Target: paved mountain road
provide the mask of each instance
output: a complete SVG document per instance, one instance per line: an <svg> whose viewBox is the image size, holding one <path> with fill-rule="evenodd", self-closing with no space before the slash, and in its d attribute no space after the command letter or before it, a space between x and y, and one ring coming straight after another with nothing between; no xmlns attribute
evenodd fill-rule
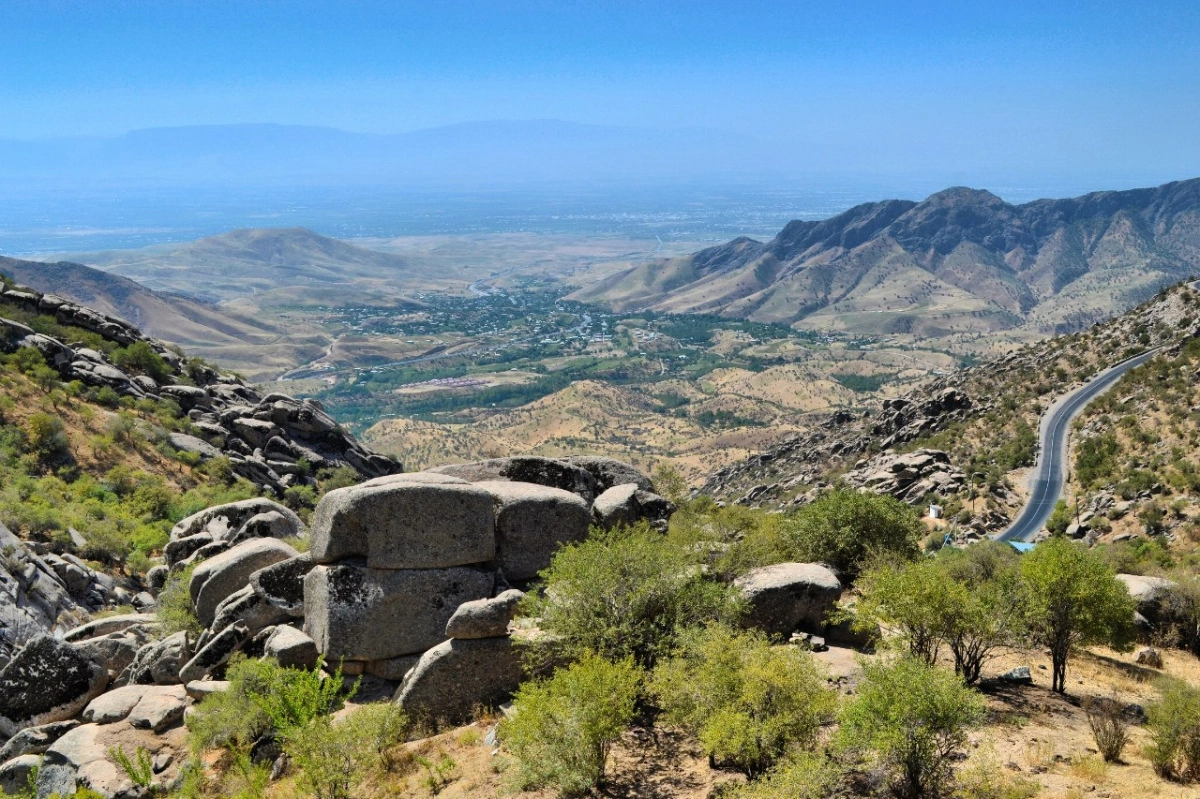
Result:
<svg viewBox="0 0 1200 799"><path fill-rule="evenodd" d="M1044 526L1064 488L1067 457L1067 440L1071 422L1091 401L1113 386L1128 370L1144 363L1157 353L1159 349L1154 349L1114 365L1062 398L1043 415L1039 431L1039 452L1034 471L1030 478L1031 490L1029 500L1011 526L995 537L1002 541L1026 541Z"/></svg>

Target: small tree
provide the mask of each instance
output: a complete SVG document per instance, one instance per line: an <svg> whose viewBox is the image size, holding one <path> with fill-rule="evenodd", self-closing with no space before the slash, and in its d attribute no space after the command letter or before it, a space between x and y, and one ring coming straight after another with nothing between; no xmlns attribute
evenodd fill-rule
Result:
<svg viewBox="0 0 1200 799"><path fill-rule="evenodd" d="M919 552L918 543L925 530L913 508L889 496L849 490L838 490L826 494L811 504L800 509L785 523L782 533L788 559L825 562L849 577L855 577L873 554L892 553L903 558L914 558Z"/></svg>
<svg viewBox="0 0 1200 799"><path fill-rule="evenodd" d="M772 647L765 636L756 632L736 632L725 626L715 625L686 634L676 654L658 666L648 687L663 709L667 720L694 733L711 759L728 763L752 777L768 769L792 747L812 748L822 724L832 716L835 700L811 654L794 647Z"/></svg>
<svg viewBox="0 0 1200 799"><path fill-rule="evenodd" d="M1018 588L1017 554L1006 544L995 542L981 542L964 550L951 550L939 556L938 564L946 582L955 586L952 595L955 600L944 627L948 645L954 655L956 672L960 674L969 686L979 681L984 665L1002 648L1017 644L1025 631Z"/></svg>
<svg viewBox="0 0 1200 799"><path fill-rule="evenodd" d="M1046 528L1052 536L1060 536L1064 534L1071 523L1072 511L1065 501L1060 499L1055 505L1051 514L1046 523Z"/></svg>
<svg viewBox="0 0 1200 799"><path fill-rule="evenodd" d="M1052 690L1063 694L1069 656L1077 645L1108 644L1120 649L1129 647L1136 603L1105 562L1097 555L1063 538L1051 538L1039 544L1022 559L1020 574L1024 616L1033 642L1050 650L1053 665Z"/></svg>
<svg viewBox="0 0 1200 799"><path fill-rule="evenodd" d="M845 750L868 755L887 774L897 795L903 799L914 799L940 795L952 776L952 759L966 742L966 731L982 722L984 710L983 699L966 687L959 676L906 656L891 663L866 664L858 695L845 707L838 735L839 746Z"/></svg>
<svg viewBox="0 0 1200 799"><path fill-rule="evenodd" d="M965 589L957 583L947 579L943 569L933 560L911 563L888 561L872 567L862 574L856 584L862 599L855 608L857 629L871 630L879 623L894 626L900 634L899 638L911 656L931 665L936 662L941 644L947 639L951 619L968 601Z"/></svg>
<svg viewBox="0 0 1200 799"><path fill-rule="evenodd" d="M534 646L533 655L539 662L576 659L591 651L613 660L632 657L643 667L649 667L674 645L676 633L688 625L713 620L733 620L741 608L735 590L705 577L694 555L644 525L628 529L618 529L560 549L542 575L546 587L543 595L528 594L523 604L524 614L539 617L539 627L547 633Z"/></svg>
<svg viewBox="0 0 1200 799"><path fill-rule="evenodd" d="M590 653L546 680L525 683L514 698L514 714L501 722L499 733L502 742L516 757L520 764L518 777L523 787L554 786L567 796L579 795L603 784L610 748L628 726L633 716L641 673L630 657L615 663Z"/></svg>

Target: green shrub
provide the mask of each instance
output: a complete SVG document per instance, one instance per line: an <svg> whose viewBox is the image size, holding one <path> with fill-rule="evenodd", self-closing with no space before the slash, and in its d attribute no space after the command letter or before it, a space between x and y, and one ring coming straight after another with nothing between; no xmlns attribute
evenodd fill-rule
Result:
<svg viewBox="0 0 1200 799"><path fill-rule="evenodd" d="M364 706L337 720L325 715L315 717L303 726L293 729L286 737L284 747L293 764L299 769L298 782L318 799L349 799L360 782L374 771L389 764L387 751L401 741L407 723L403 711L390 702Z"/></svg>
<svg viewBox="0 0 1200 799"><path fill-rule="evenodd" d="M558 659L574 660L591 651L613 660L631 657L647 668L671 648L680 629L710 620L731 620L737 617L741 607L735 589L705 578L694 555L643 524L633 528L599 532L586 541L565 546L556 553L549 567L540 574L546 586L542 594L529 593L523 603L523 614L538 617L540 628L546 632L532 651L535 661Z"/></svg>
<svg viewBox="0 0 1200 799"><path fill-rule="evenodd" d="M504 745L519 761L517 779L522 789L549 786L568 796L580 795L603 784L610 748L632 721L640 680L640 671L631 658L612 663L599 655L587 654L565 669L559 669L548 679L527 683L520 688L514 700L514 714L501 722L499 733Z"/></svg>
<svg viewBox="0 0 1200 799"><path fill-rule="evenodd" d="M157 599L155 613L160 625L160 633L165 636L182 631L193 637L199 636L204 629L197 618L190 594L189 586L193 572L199 564L195 563L186 568L169 576Z"/></svg>
<svg viewBox="0 0 1200 799"><path fill-rule="evenodd" d="M770 772L758 779L736 788L729 795L729 799L828 799L843 795L844 775L835 762L821 754L798 752L790 756Z"/></svg>
<svg viewBox="0 0 1200 799"><path fill-rule="evenodd" d="M1110 697L1094 698L1088 697L1083 704L1089 727L1098 751L1105 762L1115 762L1119 760L1128 740L1128 723L1125 718L1122 705Z"/></svg>
<svg viewBox="0 0 1200 799"><path fill-rule="evenodd" d="M864 755L886 774L896 795L904 799L941 795L953 776L952 762L967 739L966 731L982 722L984 711L983 699L964 685L957 675L906 656L891 663L869 663L864 665L864 675L857 694L843 709L838 737L839 748Z"/></svg>
<svg viewBox="0 0 1200 799"><path fill-rule="evenodd" d="M837 490L829 493L799 510L786 521L781 532L784 548L780 560L827 562L840 573L850 577L856 576L870 557L890 553L903 558L915 558L919 551L918 543L926 531L914 509L892 497L850 490Z"/></svg>
<svg viewBox="0 0 1200 799"><path fill-rule="evenodd" d="M59 417L45 412L37 412L30 415L25 424L27 444L30 452L35 455L44 463L50 463L62 459L69 454L69 441L67 437L65 426Z"/></svg>
<svg viewBox="0 0 1200 799"><path fill-rule="evenodd" d="M1185 781L1194 781L1200 778L1200 689L1176 680L1167 680L1162 684L1160 699L1147 707L1148 727L1151 737L1151 744L1145 750L1156 773L1163 778Z"/></svg>
<svg viewBox="0 0 1200 799"><path fill-rule="evenodd" d="M112 360L115 365L125 371L150 377L161 384L170 381L172 374L170 367L162 357L145 341L137 341L123 348L119 348L112 353Z"/></svg>
<svg viewBox="0 0 1200 799"><path fill-rule="evenodd" d="M678 652L655 669L648 688L664 711L666 720L694 733L711 759L737 768L752 777L768 770L792 747L812 748L821 725L832 716L835 700L812 656L796 647L772 647L765 636L756 632L736 632L720 624L684 634Z"/></svg>
<svg viewBox="0 0 1200 799"><path fill-rule="evenodd" d="M357 691L357 684L348 692L344 690L340 667L334 675L327 677L321 673L321 664L314 670L285 668L273 660L252 660L235 656L227 670L228 690L208 696L197 705L187 724L192 745L199 751L215 747L244 751L262 736L273 733L286 740L315 721L338 709L344 700Z"/></svg>

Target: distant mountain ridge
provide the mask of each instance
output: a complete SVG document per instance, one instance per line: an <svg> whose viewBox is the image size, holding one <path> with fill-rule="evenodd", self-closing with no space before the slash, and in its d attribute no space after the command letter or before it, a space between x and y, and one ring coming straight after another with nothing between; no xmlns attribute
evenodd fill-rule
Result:
<svg viewBox="0 0 1200 799"><path fill-rule="evenodd" d="M899 333L939 336L1025 327L1042 333L1065 332L1105 319L1149 297L1164 286L1200 271L1200 178L1144 189L1098 192L1075 198L1011 205L990 192L960 187L943 190L920 202L893 200L863 204L822 222L793 221L768 243L742 238L687 256L642 264L573 293L572 299L611 304L619 310L642 309L675 312L699 312L807 327L876 334Z"/></svg>
<svg viewBox="0 0 1200 799"><path fill-rule="evenodd" d="M149 128L111 137L87 137L29 140L0 140L0 170L9 185L79 188L93 186L156 186L354 184L375 186L398 181L421 184L481 184L584 180L594 178L711 174L714 168L734 172L745 168L770 169L779 151L753 138L714 130L679 128L658 129L586 124L544 119L476 121L387 135L358 133L326 127L262 123Z"/></svg>

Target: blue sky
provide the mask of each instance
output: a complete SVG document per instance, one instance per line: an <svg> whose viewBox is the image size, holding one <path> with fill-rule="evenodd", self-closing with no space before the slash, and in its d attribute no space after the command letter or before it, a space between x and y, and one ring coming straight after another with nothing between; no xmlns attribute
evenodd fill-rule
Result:
<svg viewBox="0 0 1200 799"><path fill-rule="evenodd" d="M332 126L358 132L398 132L471 120L552 118L579 122L661 127L708 127L749 134L813 152L814 163L842 169L886 163L916 172L942 166L989 171L1111 173L1152 180L1200 175L1200 2L778 2L459 2L451 0L416 2L186 2L0 0L0 138L117 134L143 127L264 121Z"/></svg>

